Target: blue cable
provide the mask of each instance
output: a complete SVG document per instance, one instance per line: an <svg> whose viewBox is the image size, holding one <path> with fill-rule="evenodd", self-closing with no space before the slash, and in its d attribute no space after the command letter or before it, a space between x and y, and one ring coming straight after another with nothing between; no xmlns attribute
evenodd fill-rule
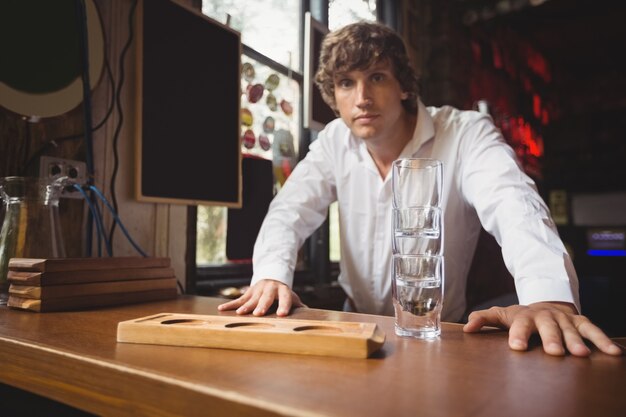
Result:
<svg viewBox="0 0 626 417"><path fill-rule="evenodd" d="M95 186L91 185L88 187L96 193L96 194L107 207L111 213L115 220L115 221L120 227L124 234L128 240L137 251L144 257L148 257L148 255L137 245L128 232L114 209L107 200L101 192Z"/></svg>
<svg viewBox="0 0 626 417"><path fill-rule="evenodd" d="M89 221L94 218L96 218L94 211L95 209L93 205L85 192L79 184L73 184L72 186L80 192L84 199L87 203L90 211L91 216ZM97 229L96 227L98 250L98 256L101 257L101 241L102 237L101 230L96 220ZM91 255L91 249L90 251L91 244L88 250L88 255ZM86 237L90 242L91 238L90 235Z"/></svg>
<svg viewBox="0 0 626 417"><path fill-rule="evenodd" d="M120 228L128 240L139 253L144 257L149 257L134 241L121 221L115 210L107 200L98 188L93 185L88 186L101 200L107 207L110 211L114 218L117 224L119 224ZM177 279L176 283L179 290L181 294L185 294L185 291L181 283Z"/></svg>
<svg viewBox="0 0 626 417"><path fill-rule="evenodd" d="M104 233L104 228L102 224L102 220L99 211L96 206L93 205L89 198L87 194L78 183L71 185L81 193L88 205L94 219L96 223L96 230L98 238L97 240L98 246L98 256L102 257L101 240L104 239L108 255L112 257L112 252L110 243Z"/></svg>
<svg viewBox="0 0 626 417"><path fill-rule="evenodd" d="M107 238L103 220L102 213L98 204L93 203L95 209L95 213L94 217L96 218L96 222L100 222L100 228L107 251L108 256L112 258L112 245L109 239Z"/></svg>

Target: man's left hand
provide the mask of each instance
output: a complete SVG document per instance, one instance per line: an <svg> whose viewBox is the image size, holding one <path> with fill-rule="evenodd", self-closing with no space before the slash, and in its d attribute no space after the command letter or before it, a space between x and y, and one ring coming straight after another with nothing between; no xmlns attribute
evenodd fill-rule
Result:
<svg viewBox="0 0 626 417"><path fill-rule="evenodd" d="M509 329L509 345L511 349L521 351L527 350L530 336L534 333L538 333L542 341L544 351L551 355L560 356L565 354L566 350L575 356L588 356L592 351L583 343L583 338L588 340L604 353L617 356L623 354L622 349L611 341L603 332L586 317L578 314L572 304L553 302L541 302L525 306L517 305L506 307L493 307L487 310L475 311L469 315L468 322L462 329L466 332L478 332L484 326L492 326Z"/></svg>

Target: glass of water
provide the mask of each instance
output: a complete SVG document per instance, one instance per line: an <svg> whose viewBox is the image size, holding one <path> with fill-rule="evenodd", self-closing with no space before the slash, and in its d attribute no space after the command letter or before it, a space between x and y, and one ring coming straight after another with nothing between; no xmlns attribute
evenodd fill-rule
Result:
<svg viewBox="0 0 626 417"><path fill-rule="evenodd" d="M442 210L438 207L424 206L426 207L420 207L396 209L392 209L392 226L393 230L392 239L392 246L393 254L418 255L443 255L443 241Z"/></svg>
<svg viewBox="0 0 626 417"><path fill-rule="evenodd" d="M444 292L444 256L416 255L410 255L398 254L393 256L393 268L392 291L395 316L395 331L397 335L421 338L433 338L439 336L441 332L440 322Z"/></svg>
<svg viewBox="0 0 626 417"><path fill-rule="evenodd" d="M392 168L393 208L402 208L427 206L440 207L443 193L443 165L440 160L424 158L405 158L394 161Z"/></svg>
<svg viewBox="0 0 626 417"><path fill-rule="evenodd" d="M412 158L394 160L392 174L393 199L392 226L392 251L393 257L392 290L396 323L395 330L397 335L421 338L434 338L441 334L440 320L443 300L444 270L443 214L441 209L443 193L443 166L441 161L433 159Z"/></svg>

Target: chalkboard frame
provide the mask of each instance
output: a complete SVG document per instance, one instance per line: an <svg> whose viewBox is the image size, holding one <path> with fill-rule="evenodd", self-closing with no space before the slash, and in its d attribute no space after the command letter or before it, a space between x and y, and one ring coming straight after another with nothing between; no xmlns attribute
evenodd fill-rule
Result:
<svg viewBox="0 0 626 417"><path fill-rule="evenodd" d="M135 184L136 200L144 202L195 205L213 205L237 208L242 207L242 170L240 137L241 61L242 46L240 33L175 0L151 0L138 2L137 19L137 105Z"/></svg>
<svg viewBox="0 0 626 417"><path fill-rule="evenodd" d="M314 79L318 68L322 42L329 30L324 24L313 18L310 12L305 12L305 19L304 54L304 115L303 119L305 128L321 131L327 124L338 117L334 111L326 104L322 97L321 93L315 84Z"/></svg>

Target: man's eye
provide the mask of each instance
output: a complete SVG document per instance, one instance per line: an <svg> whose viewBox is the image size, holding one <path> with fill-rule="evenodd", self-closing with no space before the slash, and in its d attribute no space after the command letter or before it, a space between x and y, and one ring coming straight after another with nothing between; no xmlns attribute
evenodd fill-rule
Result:
<svg viewBox="0 0 626 417"><path fill-rule="evenodd" d="M372 81L376 82L380 82L384 80L384 75L382 74L377 73L372 75Z"/></svg>
<svg viewBox="0 0 626 417"><path fill-rule="evenodd" d="M347 88L351 86L352 85L352 81L348 79L343 79L338 82L338 85L343 88Z"/></svg>

